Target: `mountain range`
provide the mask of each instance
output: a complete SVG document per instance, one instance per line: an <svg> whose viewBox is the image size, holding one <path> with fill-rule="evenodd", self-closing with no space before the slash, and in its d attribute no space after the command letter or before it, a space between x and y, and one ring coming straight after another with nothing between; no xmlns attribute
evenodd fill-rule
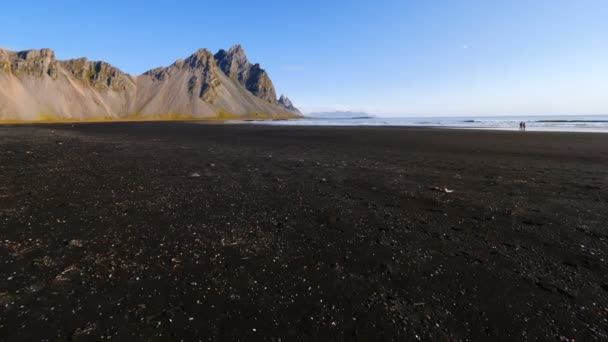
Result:
<svg viewBox="0 0 608 342"><path fill-rule="evenodd" d="M84 58L61 61L56 59L54 51L50 49L30 50L17 52L0 49L0 121L54 121L156 119L265 119L301 117L300 113L284 94L277 100L275 88L268 74L260 65L249 62L241 45L235 45L227 51L221 50L214 54L205 49L201 49L185 59L178 60L171 65L150 70L138 76L132 76L103 61L90 61Z"/></svg>

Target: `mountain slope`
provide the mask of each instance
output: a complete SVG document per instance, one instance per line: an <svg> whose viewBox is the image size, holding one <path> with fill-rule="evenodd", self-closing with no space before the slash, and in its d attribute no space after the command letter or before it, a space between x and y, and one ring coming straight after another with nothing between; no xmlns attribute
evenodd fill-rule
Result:
<svg viewBox="0 0 608 342"><path fill-rule="evenodd" d="M103 70L109 72L105 75L101 70L95 73L86 71L90 67L89 62L82 60L78 62L58 62L53 51L48 49L17 52L11 52L4 50L0 50L0 118L12 120L42 120L51 118L80 119L105 117L109 118L116 117L121 111L129 108L130 99L135 96L135 85L128 75L122 73L117 69L108 66ZM115 89L103 85L111 84L120 75L122 89ZM79 69L83 72L76 71L76 63Z"/></svg>
<svg viewBox="0 0 608 342"><path fill-rule="evenodd" d="M272 82L265 71L257 65L250 65L241 46L235 46L227 52L222 50L215 55L203 48L184 60L179 60L170 66L153 69L137 77L133 77L106 63L89 61L84 58L57 62L54 52L49 49L14 52L0 49L0 120L66 120L194 118L249 118L298 117L299 113L279 105Z"/></svg>

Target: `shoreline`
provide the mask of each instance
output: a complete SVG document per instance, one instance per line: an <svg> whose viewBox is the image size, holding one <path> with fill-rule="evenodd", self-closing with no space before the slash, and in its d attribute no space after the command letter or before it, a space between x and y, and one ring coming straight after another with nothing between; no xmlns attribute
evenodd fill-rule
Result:
<svg viewBox="0 0 608 342"><path fill-rule="evenodd" d="M587 134L591 133L600 134L604 134L608 133L608 130L578 129L579 130L556 129L545 129L529 128L523 132L516 128L484 127L467 127L443 126L406 125L331 125L289 125L273 124L266 122L256 122L251 124L279 127L326 127L337 128L341 127L350 128L393 128L416 129L460 130L477 131L509 132L515 132L523 134L530 133L582 133ZM240 124L240 122L235 122L232 124Z"/></svg>
<svg viewBox="0 0 608 342"><path fill-rule="evenodd" d="M510 132L515 132L523 134L530 133L570 133L593 134L607 134L608 130L592 129L568 129L550 128L540 129L536 127L532 127L523 132L516 128L488 127L468 127L421 125L393 125L389 124L383 125L335 125L299 124L295 125L279 123L281 122L307 120L303 118L279 119L240 119L236 120L215 118L203 118L199 119L174 119L152 120L130 120L132 119L118 120L66 121L17 121L13 122L9 121L0 121L0 127L16 126L29 126L70 125L104 124L139 123L143 124L158 123L185 123L206 124L235 126L233 125L254 126L284 127L321 128L350 128L354 129L379 128L424 129L476 131Z"/></svg>

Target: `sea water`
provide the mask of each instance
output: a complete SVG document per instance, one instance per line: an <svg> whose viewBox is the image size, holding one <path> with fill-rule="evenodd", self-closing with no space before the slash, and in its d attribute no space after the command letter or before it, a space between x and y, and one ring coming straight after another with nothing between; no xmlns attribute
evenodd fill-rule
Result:
<svg viewBox="0 0 608 342"><path fill-rule="evenodd" d="M519 122L526 122L527 131L551 131L574 132L603 132L608 133L608 115L557 115L555 116L502 116L480 117L385 117L332 119L328 118L319 119L307 118L295 120L267 121L247 121L256 124L287 125L352 126L404 126L427 127L473 129L504 130L519 130Z"/></svg>

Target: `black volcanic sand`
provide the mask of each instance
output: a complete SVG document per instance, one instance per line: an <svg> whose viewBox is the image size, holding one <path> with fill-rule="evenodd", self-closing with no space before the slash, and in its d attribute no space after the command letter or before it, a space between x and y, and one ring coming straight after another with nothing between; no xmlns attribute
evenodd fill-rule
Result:
<svg viewBox="0 0 608 342"><path fill-rule="evenodd" d="M531 340L608 340L608 134L494 132L400 128L341 128L220 125L175 122L21 126L0 126L0 341L122 340L140 341L253 340L433 340Z"/></svg>

